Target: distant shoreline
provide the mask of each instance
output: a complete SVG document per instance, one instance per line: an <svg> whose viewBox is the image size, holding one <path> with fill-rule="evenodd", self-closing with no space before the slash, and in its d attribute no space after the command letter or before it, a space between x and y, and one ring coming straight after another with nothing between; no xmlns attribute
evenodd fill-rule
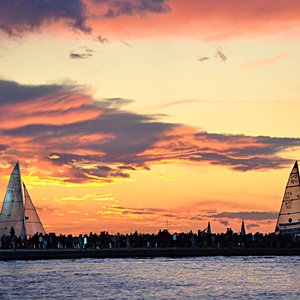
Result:
<svg viewBox="0 0 300 300"><path fill-rule="evenodd" d="M102 259L109 258L147 258L162 257L177 258L190 257L213 256L296 256L300 255L300 248L249 248L237 247L235 248L151 248L109 249L89 249L85 250L73 249L19 249L15 251L9 250L0 250L0 261L13 260L38 260L61 259L69 259L92 258Z"/></svg>

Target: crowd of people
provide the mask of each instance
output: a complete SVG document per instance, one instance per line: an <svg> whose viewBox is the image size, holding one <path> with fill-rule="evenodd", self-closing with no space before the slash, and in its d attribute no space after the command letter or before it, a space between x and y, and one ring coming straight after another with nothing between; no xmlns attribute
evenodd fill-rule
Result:
<svg viewBox="0 0 300 300"><path fill-rule="evenodd" d="M226 233L208 234L204 231L184 233L176 233L171 234L168 230L161 230L156 234L148 234L135 232L130 234L110 234L104 231L99 234L93 233L75 236L71 235L57 235L54 233L44 234L38 233L29 237L16 237L13 226L9 235L3 235L0 240L0 249L10 249L14 250L18 248L29 249L77 249L81 250L92 249L115 248L163 248L170 247L197 248L219 247L217 248L240 247L254 247L271 248L300 247L300 240L297 236L287 235L282 236L271 233L267 234L257 233L242 234L234 233L231 228L228 228Z"/></svg>

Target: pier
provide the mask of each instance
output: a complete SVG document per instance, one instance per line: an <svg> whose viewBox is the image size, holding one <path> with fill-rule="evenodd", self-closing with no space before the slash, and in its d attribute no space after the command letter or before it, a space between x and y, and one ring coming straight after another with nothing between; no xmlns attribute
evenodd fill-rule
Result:
<svg viewBox="0 0 300 300"><path fill-rule="evenodd" d="M173 248L151 248L149 249L145 248L123 249L91 249L84 250L74 249L17 249L16 251L8 250L0 250L0 261L11 260L37 260L60 259L75 259L90 258L94 259L117 258L153 258L158 257L179 258L190 257L213 256L296 256L300 255L300 248L245 248L241 247L233 248Z"/></svg>

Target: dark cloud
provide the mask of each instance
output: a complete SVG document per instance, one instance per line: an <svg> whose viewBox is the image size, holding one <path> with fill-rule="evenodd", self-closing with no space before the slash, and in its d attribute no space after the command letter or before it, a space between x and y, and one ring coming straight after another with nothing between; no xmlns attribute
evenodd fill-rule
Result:
<svg viewBox="0 0 300 300"><path fill-rule="evenodd" d="M229 222L225 220L220 220L219 222L225 226L228 226L229 224Z"/></svg>
<svg viewBox="0 0 300 300"><path fill-rule="evenodd" d="M103 182L112 182L114 178L128 178L130 177L128 173L124 172L125 171L131 170L117 167L111 167L103 164L105 163L100 161L96 155L83 155L55 153L51 153L48 158L57 166L68 165L72 166L72 170L68 172L70 172L71 178L66 180L66 182L78 182L91 180L96 179ZM93 164L93 166L89 165Z"/></svg>
<svg viewBox="0 0 300 300"><path fill-rule="evenodd" d="M211 54L211 56L198 56L198 61L200 62L204 62L213 59L215 59L224 63L227 59L227 57L224 53L221 47L216 47L214 51L214 54Z"/></svg>
<svg viewBox="0 0 300 300"><path fill-rule="evenodd" d="M155 214L154 212L144 211L123 211L122 214L126 215L130 214L131 215L151 215Z"/></svg>
<svg viewBox="0 0 300 300"><path fill-rule="evenodd" d="M277 138L265 136L260 136L254 137L242 135L212 134L214 133L201 132L201 133L194 133L195 141L203 142L203 146L199 147L190 147L190 145L185 143L173 143L174 150L179 150L185 153L185 156L192 161L206 161L212 164L228 166L235 170L241 171L245 171L263 169L274 169L284 167L292 162L290 160L277 156L281 151L290 147L295 147L299 146L300 140L299 138ZM225 151L220 151L214 147L208 146L211 142L215 142L229 146ZM176 140L176 136L173 136L172 140Z"/></svg>
<svg viewBox="0 0 300 300"><path fill-rule="evenodd" d="M278 157L272 157L272 159L269 157L263 157L262 150L255 147L253 147L253 152L251 153L251 157L240 158L239 156L232 157L230 154L230 150L223 154L216 152L204 152L195 153L190 156L190 160L195 161L206 161L212 164L217 165L229 166L233 169L239 171L244 171L264 169L278 169L282 168L288 164L290 160ZM266 152L270 151L268 147L265 147ZM280 142L277 148L281 148L282 146ZM300 143L298 139L297 144ZM239 152L242 152L241 148ZM258 154L255 150L258 150ZM279 152L278 150L275 152ZM241 156L245 156L244 154Z"/></svg>
<svg viewBox="0 0 300 300"><path fill-rule="evenodd" d="M210 59L210 57L206 56L200 56L199 58L198 56L198 61L201 62L202 62L206 61Z"/></svg>
<svg viewBox="0 0 300 300"><path fill-rule="evenodd" d="M86 59L92 57L95 51L92 49L85 46L84 46L78 51L71 51L70 55L68 56L72 59Z"/></svg>
<svg viewBox="0 0 300 300"><path fill-rule="evenodd" d="M70 1L66 0L0 0L0 29L10 36L23 34L21 33L38 29L45 23L51 23L59 21L63 21L68 26L73 29L79 30L85 32L89 32L90 28L86 25L85 6L82 0L74 0Z"/></svg>
<svg viewBox="0 0 300 300"><path fill-rule="evenodd" d="M117 178L125 179L130 176L130 172L143 169L147 170L155 163L171 161L189 161L196 164L207 163L228 167L236 171L265 170L281 168L292 162L281 156L285 149L300 146L300 138L276 138L265 136L230 135L199 132L194 128L179 124L162 122L154 115L133 113L123 108L133 100L114 98L97 101L78 87L74 85L45 85L35 86L21 85L15 82L0 80L0 130L2 137L1 147L6 149L5 154L13 161L21 157L25 160L32 157L39 158L40 162L53 166L53 172L57 177L63 176L65 181L80 182L99 180L105 182L110 182ZM223 218L234 218L250 219L254 217L254 212L241 212L234 215L212 215L208 217ZM21 144L15 147L11 140L20 141ZM56 174L58 169L64 170L65 174Z"/></svg>
<svg viewBox="0 0 300 300"><path fill-rule="evenodd" d="M74 91L77 87L70 85L25 85L19 84L13 81L0 80L0 105L8 103L12 104L14 103L18 103L27 101L28 99L32 99L36 98L53 93L62 92L69 92Z"/></svg>
<svg viewBox="0 0 300 300"><path fill-rule="evenodd" d="M87 33L93 31L87 24L88 18L115 18L124 15L137 15L142 16L149 13L153 13L157 14L170 12L171 8L168 4L169 0L90 0L97 5L102 13L93 15L93 11L87 12L91 1L83 0L0 0L0 31L4 32L11 37L20 37L23 33L38 30L42 27L52 23L62 22L71 29ZM108 42L108 39L99 35L98 41L103 44Z"/></svg>
<svg viewBox="0 0 300 300"><path fill-rule="evenodd" d="M137 169L135 167L127 165L123 165L125 166L118 166L118 169L123 170L127 170L134 171Z"/></svg>
<svg viewBox="0 0 300 300"><path fill-rule="evenodd" d="M222 49L223 48L218 47L217 49L216 47L215 56L217 58L222 62L226 62L227 58L227 57L224 53Z"/></svg>
<svg viewBox="0 0 300 300"><path fill-rule="evenodd" d="M82 53L71 52L69 56L72 59L85 59L89 58L93 56L91 53L82 52Z"/></svg>
<svg viewBox="0 0 300 300"><path fill-rule="evenodd" d="M122 0L124 1L116 0L93 0L96 4L106 5L106 11L103 15L103 17L110 18L115 18L122 15L143 15L149 13L168 13L171 9L168 4L169 0Z"/></svg>
<svg viewBox="0 0 300 300"><path fill-rule="evenodd" d="M142 215L148 216L146 215L161 217L161 216L165 217L166 215L166 210L158 208L130 208L132 207L118 206L114 205L109 207L109 210L115 211L120 213L123 215L129 215L144 216ZM176 217L176 216L172 214L168 214L167 216L171 218Z"/></svg>
<svg viewBox="0 0 300 300"><path fill-rule="evenodd" d="M134 102L134 101L130 99L120 98L107 98L101 102L101 107L105 108L109 109L107 108L119 109L124 106Z"/></svg>
<svg viewBox="0 0 300 300"><path fill-rule="evenodd" d="M255 228L259 227L259 224L251 223L252 224L248 224L247 223L246 228L250 230L251 228Z"/></svg>
<svg viewBox="0 0 300 300"><path fill-rule="evenodd" d="M201 221L206 219L205 216L201 215L196 215L198 216L194 216L190 218L190 220L197 221Z"/></svg>
<svg viewBox="0 0 300 300"><path fill-rule="evenodd" d="M0 151L3 151L7 149L7 146L3 145L0 144Z"/></svg>
<svg viewBox="0 0 300 300"><path fill-rule="evenodd" d="M97 37L97 41L102 44L109 43L108 39L100 35Z"/></svg>
<svg viewBox="0 0 300 300"><path fill-rule="evenodd" d="M215 214L210 215L211 218L217 218L215 219L222 218L234 219L253 220L270 220L277 219L278 215L278 213L272 212L260 212L252 211L250 212L246 211L242 212L223 212Z"/></svg>
<svg viewBox="0 0 300 300"><path fill-rule="evenodd" d="M133 46L131 44L123 40L120 40L124 46L125 44L125 46L130 48Z"/></svg>

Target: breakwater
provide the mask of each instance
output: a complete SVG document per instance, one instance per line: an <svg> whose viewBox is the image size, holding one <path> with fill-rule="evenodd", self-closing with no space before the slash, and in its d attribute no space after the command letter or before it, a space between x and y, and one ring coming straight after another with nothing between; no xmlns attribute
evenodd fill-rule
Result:
<svg viewBox="0 0 300 300"><path fill-rule="evenodd" d="M111 258L143 258L166 257L173 258L190 257L213 256L291 256L300 255L300 248L245 248L241 247L233 248L173 248L152 248L112 249L89 249L85 250L71 249L17 249L16 251L8 250L0 250L0 260L32 260L65 259L96 258L100 259Z"/></svg>

